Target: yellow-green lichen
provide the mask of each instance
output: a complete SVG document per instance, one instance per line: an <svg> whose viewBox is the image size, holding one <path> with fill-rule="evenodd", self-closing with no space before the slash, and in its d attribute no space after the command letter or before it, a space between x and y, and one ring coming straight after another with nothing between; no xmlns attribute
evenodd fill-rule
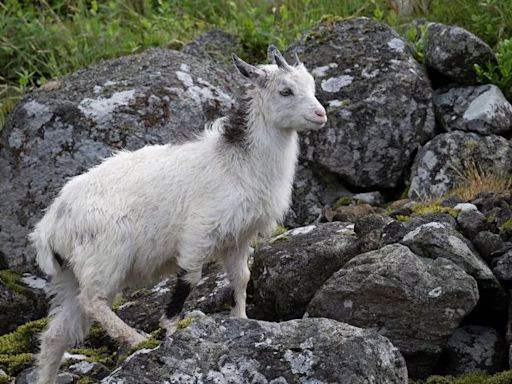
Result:
<svg viewBox="0 0 512 384"><path fill-rule="evenodd" d="M80 377L78 381L77 380L77 384L91 384L96 383L96 381L89 377Z"/></svg>
<svg viewBox="0 0 512 384"><path fill-rule="evenodd" d="M93 362L97 362L102 364L112 369L116 364L116 360L115 353L105 346L104 347L94 348L86 348L88 347L70 349L69 352L73 354L78 354L86 356L86 361Z"/></svg>
<svg viewBox="0 0 512 384"><path fill-rule="evenodd" d="M0 376L0 384L7 384L12 382L16 379L14 377L7 375L4 375Z"/></svg>
<svg viewBox="0 0 512 384"><path fill-rule="evenodd" d="M47 318L42 319L29 322L20 326L13 332L0 336L0 355L12 355L24 353L30 353L36 351L38 347L38 335L45 327L47 323Z"/></svg>
<svg viewBox="0 0 512 384"><path fill-rule="evenodd" d="M4 370L7 374L15 376L24 369L30 366L33 357L33 353L22 353L15 355L8 355L0 354L0 368Z"/></svg>
<svg viewBox="0 0 512 384"><path fill-rule="evenodd" d="M127 302L126 299L123 298L122 295L118 295L114 300L112 306L113 311L117 312L121 306Z"/></svg>
<svg viewBox="0 0 512 384"><path fill-rule="evenodd" d="M488 224L492 224L496 223L497 219L496 215L492 214L486 217L486 221Z"/></svg>
<svg viewBox="0 0 512 384"><path fill-rule="evenodd" d="M410 216L404 215L396 215L395 219L401 222L408 222L410 220Z"/></svg>

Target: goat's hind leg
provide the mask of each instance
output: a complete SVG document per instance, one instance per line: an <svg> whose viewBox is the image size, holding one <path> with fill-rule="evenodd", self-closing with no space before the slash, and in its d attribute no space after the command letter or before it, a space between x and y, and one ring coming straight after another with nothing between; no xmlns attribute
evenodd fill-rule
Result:
<svg viewBox="0 0 512 384"><path fill-rule="evenodd" d="M65 270L53 277L49 287L49 294L53 295L49 317L49 323L46 329L41 335L41 345L39 354L37 355L38 377L37 384L54 384L63 355L66 349L83 340L88 332L90 326L90 322L83 307L80 304L78 300L79 289L77 280L70 270Z"/></svg>

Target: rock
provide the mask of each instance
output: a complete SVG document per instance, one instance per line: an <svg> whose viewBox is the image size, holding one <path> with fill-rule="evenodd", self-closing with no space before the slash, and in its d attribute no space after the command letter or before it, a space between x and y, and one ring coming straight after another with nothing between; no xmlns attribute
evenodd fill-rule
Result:
<svg viewBox="0 0 512 384"><path fill-rule="evenodd" d="M457 203L453 208L458 211L462 212L471 211L478 211L478 209L474 204L466 203Z"/></svg>
<svg viewBox="0 0 512 384"><path fill-rule="evenodd" d="M368 204L360 204L356 205L342 206L336 208L332 212L332 221L353 222L362 217L373 214L382 213L383 209L372 206Z"/></svg>
<svg viewBox="0 0 512 384"><path fill-rule="evenodd" d="M386 339L372 331L361 329L327 319L313 319L293 320L281 323L270 323L252 320L230 319L217 315L211 317L197 316L187 328L179 330L159 347L153 350L142 350L131 356L120 368L101 382L105 384L126 383L140 384L162 382L190 384L197 383L328 383L361 384L370 382L382 384L404 384L408 382L405 364L398 350Z"/></svg>
<svg viewBox="0 0 512 384"><path fill-rule="evenodd" d="M79 376L86 376L93 379L100 380L109 375L110 371L103 364L96 362L82 361L69 366L68 370L72 373Z"/></svg>
<svg viewBox="0 0 512 384"><path fill-rule="evenodd" d="M17 273L8 270L0 271L0 335L14 331L16 327L29 321L46 316L47 304L44 291L40 289L32 289L24 284L21 277Z"/></svg>
<svg viewBox="0 0 512 384"><path fill-rule="evenodd" d="M492 270L496 277L501 280L508 281L512 281L512 250L510 250L492 262L494 265Z"/></svg>
<svg viewBox="0 0 512 384"><path fill-rule="evenodd" d="M377 191L373 192L369 192L354 194L353 199L359 204L367 204L375 206L380 206L384 204L385 202L385 198L382 194L381 192Z"/></svg>
<svg viewBox="0 0 512 384"><path fill-rule="evenodd" d="M477 234L473 239L473 243L475 247L484 260L489 263L495 257L499 256L505 252L509 249L512 249L512 244L508 244L501 239L500 235L493 233L489 231L482 231Z"/></svg>
<svg viewBox="0 0 512 384"><path fill-rule="evenodd" d="M407 232L413 231L423 225L433 222L441 223L450 227L455 228L457 224L456 220L451 214L440 212L435 213L430 213L418 215L414 213L406 223Z"/></svg>
<svg viewBox="0 0 512 384"><path fill-rule="evenodd" d="M437 118L443 128L447 131L461 130L462 131L470 131L486 135L493 134L504 134L512 129L512 106L507 100L499 88L494 85L489 84L476 87L444 88L435 91L433 99Z"/></svg>
<svg viewBox="0 0 512 384"><path fill-rule="evenodd" d="M381 241L382 245L387 245L399 242L408 231L406 226L402 223L398 221L394 220L387 224L383 230L381 236Z"/></svg>
<svg viewBox="0 0 512 384"><path fill-rule="evenodd" d="M253 313L249 312L249 316L260 319L276 321L302 317L309 302L319 287L335 272L360 251L358 241L353 231L353 224L334 222L298 228L284 233L257 247L252 268L253 300Z"/></svg>
<svg viewBox="0 0 512 384"><path fill-rule="evenodd" d="M358 218L355 223L354 230L358 237L360 242L360 252L366 252L377 249L381 246L382 242L381 241L382 234L387 225L393 220L388 217L385 217L381 215L372 214Z"/></svg>
<svg viewBox="0 0 512 384"><path fill-rule="evenodd" d="M2 196L0 203L0 253L6 254L9 266L26 269L33 261L33 251L28 246L27 234L68 178L83 172L120 148L132 150L148 144L178 142L192 138L203 129L205 122L220 116L233 104L233 91L237 88L232 76L211 61L170 50L152 49L143 53L103 62L60 79L58 88L51 90L39 89L29 94L16 105L0 135L0 192Z"/></svg>
<svg viewBox="0 0 512 384"><path fill-rule="evenodd" d="M473 133L455 131L450 133L440 134L421 148L417 155L413 166L409 191L409 196L413 198L430 196L435 197L441 196L457 185L461 181L460 174L466 172L468 168L477 165L481 171L491 171L496 175L512 173L512 146L505 138L495 135L483 136Z"/></svg>
<svg viewBox="0 0 512 384"><path fill-rule="evenodd" d="M388 338L401 352L406 360L410 376L415 377L424 377L431 373L445 343L464 317L476 304L479 296L475 280L452 262L443 258L432 260L418 257L403 245L396 244L386 246L378 250L356 256L330 278L316 294L309 304L307 311L310 316L331 318L360 327L374 329Z"/></svg>
<svg viewBox="0 0 512 384"><path fill-rule="evenodd" d="M289 52L296 50L300 57L316 78L317 93L323 101L328 113L328 121L325 128L317 132L308 132L301 140L302 156L338 175L343 181L357 187L372 188L392 188L399 185L416 149L434 135L434 117L432 111L432 96L429 81L421 66L415 61L405 42L395 31L385 24L366 18L357 18L343 21L327 21L317 26L300 41L290 48Z"/></svg>
<svg viewBox="0 0 512 384"><path fill-rule="evenodd" d="M401 243L407 246L415 253L420 256L433 259L442 258L447 258L456 264L469 274L478 280L493 282L495 278L492 272L486 264L475 251L471 243L456 231L452 228L442 223L432 222L423 225L406 234L402 240Z"/></svg>
<svg viewBox="0 0 512 384"><path fill-rule="evenodd" d="M505 346L497 331L492 328L479 326L466 326L456 330L447 343L438 364L441 373L452 375L463 375L461 374L477 371L481 371L489 373L494 373L500 370L505 354L504 348Z"/></svg>
<svg viewBox="0 0 512 384"><path fill-rule="evenodd" d="M495 61L495 56L491 48L484 42L476 36L468 31L462 28L454 26L449 26L438 23L429 23L427 29L427 37L425 47L425 59L427 67L433 70L446 79L437 79L437 82L453 82L465 85L471 85L477 83L477 77L473 66L477 64L484 67L490 61Z"/></svg>
<svg viewBox="0 0 512 384"><path fill-rule="evenodd" d="M16 377L15 384L36 384L38 376L37 371L35 367L30 367L23 371ZM74 383L78 380L78 376L71 374L67 372L63 372L58 374L55 384L70 384Z"/></svg>
<svg viewBox="0 0 512 384"><path fill-rule="evenodd" d="M457 222L459 226L460 231L465 237L469 239L473 239L479 232L486 230L488 226L486 218L483 214L478 211L472 210L463 210L459 212L457 218Z"/></svg>
<svg viewBox="0 0 512 384"><path fill-rule="evenodd" d="M201 35L195 40L185 45L181 50L181 52L201 58L212 59L221 62L231 61L231 54L240 52L242 48L239 38L221 30L212 30Z"/></svg>

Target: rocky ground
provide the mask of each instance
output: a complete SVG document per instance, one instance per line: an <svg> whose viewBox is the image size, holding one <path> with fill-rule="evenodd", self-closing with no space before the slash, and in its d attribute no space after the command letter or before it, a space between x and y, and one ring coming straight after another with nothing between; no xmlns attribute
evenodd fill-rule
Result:
<svg viewBox="0 0 512 384"><path fill-rule="evenodd" d="M291 211L279 233L257 242L251 262L248 321L229 318L230 290L225 274L217 265L206 265L203 279L186 304L187 314L171 339L158 330L158 318L172 294L173 277L145 289L126 291L115 303L116 312L132 326L153 334L152 340L135 351L115 343L96 326L85 343L67 354L58 383L394 383L420 382L433 375L459 375L473 372L500 373L500 383L511 382L512 307L509 299L512 276L512 141L512 107L496 86L478 84L472 67L494 59L491 48L464 29L431 23L421 29L427 34L423 64L416 61L413 46L390 27L364 17L343 21L327 19L288 49L297 51L316 79L318 95L327 109L329 121L324 130L304 134ZM37 269L25 237L67 178L85 171L117 148L137 149L146 144L186 141L209 120L227 112L242 84L225 59L238 45L237 39L216 30L178 51L157 49L91 66L30 93L16 106L0 136L0 335L0 382L34 383L33 354L37 349L37 334L45 325L44 278ZM444 383L450 380L430 378L429 383Z"/></svg>

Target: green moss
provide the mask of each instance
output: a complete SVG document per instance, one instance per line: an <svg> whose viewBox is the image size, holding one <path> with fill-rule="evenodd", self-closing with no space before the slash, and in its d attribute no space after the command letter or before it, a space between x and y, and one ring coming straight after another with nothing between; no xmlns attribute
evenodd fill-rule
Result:
<svg viewBox="0 0 512 384"><path fill-rule="evenodd" d="M413 213L419 216L422 216L430 214L441 213L445 213L449 214L455 218L458 216L459 211L453 208L441 206L438 201L427 203L417 203L413 205L412 210Z"/></svg>
<svg viewBox="0 0 512 384"><path fill-rule="evenodd" d="M116 363L116 353L109 349L108 347L104 346L105 347L93 348L74 348L69 350L70 353L75 354L80 354L86 356L86 361L93 362L97 362L102 364L110 368L115 367Z"/></svg>
<svg viewBox="0 0 512 384"><path fill-rule="evenodd" d="M512 234L512 219L508 219L501 227L500 225L500 230L508 234Z"/></svg>
<svg viewBox="0 0 512 384"><path fill-rule="evenodd" d="M121 306L127 302L121 295L118 295L114 300L112 306L113 311L117 312Z"/></svg>
<svg viewBox="0 0 512 384"><path fill-rule="evenodd" d="M287 228L281 225L278 225L275 229L272 236L276 236L280 235L284 233L288 230Z"/></svg>
<svg viewBox="0 0 512 384"><path fill-rule="evenodd" d="M400 221L401 222L406 222L410 220L410 216L404 215L396 215L396 220Z"/></svg>
<svg viewBox="0 0 512 384"><path fill-rule="evenodd" d="M341 196L335 203L334 202L333 209L336 209L342 206L347 206L351 204L352 202L352 197L350 196Z"/></svg>
<svg viewBox="0 0 512 384"><path fill-rule="evenodd" d="M77 384L92 384L97 382L89 377L81 377L77 382Z"/></svg>
<svg viewBox="0 0 512 384"><path fill-rule="evenodd" d="M25 353L30 353L36 351L38 347L38 335L45 327L47 323L47 318L29 322L19 327L14 331L6 335L0 336L0 355L15 355Z"/></svg>
<svg viewBox="0 0 512 384"><path fill-rule="evenodd" d="M286 236L281 235L277 237L273 239L272 239L271 243L281 242L285 242L289 241L289 238Z"/></svg>
<svg viewBox="0 0 512 384"><path fill-rule="evenodd" d="M456 377L450 376L433 376L428 379L425 384L512 384L512 371L504 371L491 376L481 372L474 372L470 373L460 376Z"/></svg>
<svg viewBox="0 0 512 384"><path fill-rule="evenodd" d="M7 375L2 375L4 376L0 376L0 384L7 384L12 382L16 379L14 377Z"/></svg>
<svg viewBox="0 0 512 384"><path fill-rule="evenodd" d="M20 354L14 355L0 354L0 368L4 370L7 374L15 376L24 369L28 367L32 363L33 353L22 353Z"/></svg>
<svg viewBox="0 0 512 384"><path fill-rule="evenodd" d="M183 319L178 322L177 327L179 329L183 329L187 327L193 322L193 318L189 317Z"/></svg>
<svg viewBox="0 0 512 384"><path fill-rule="evenodd" d="M21 282L21 276L16 272L9 270L0 270L0 281L13 291L26 297L34 298L34 294L31 290L24 286Z"/></svg>
<svg viewBox="0 0 512 384"><path fill-rule="evenodd" d="M496 223L497 219L496 215L492 214L486 217L486 221L488 224L492 224Z"/></svg>

